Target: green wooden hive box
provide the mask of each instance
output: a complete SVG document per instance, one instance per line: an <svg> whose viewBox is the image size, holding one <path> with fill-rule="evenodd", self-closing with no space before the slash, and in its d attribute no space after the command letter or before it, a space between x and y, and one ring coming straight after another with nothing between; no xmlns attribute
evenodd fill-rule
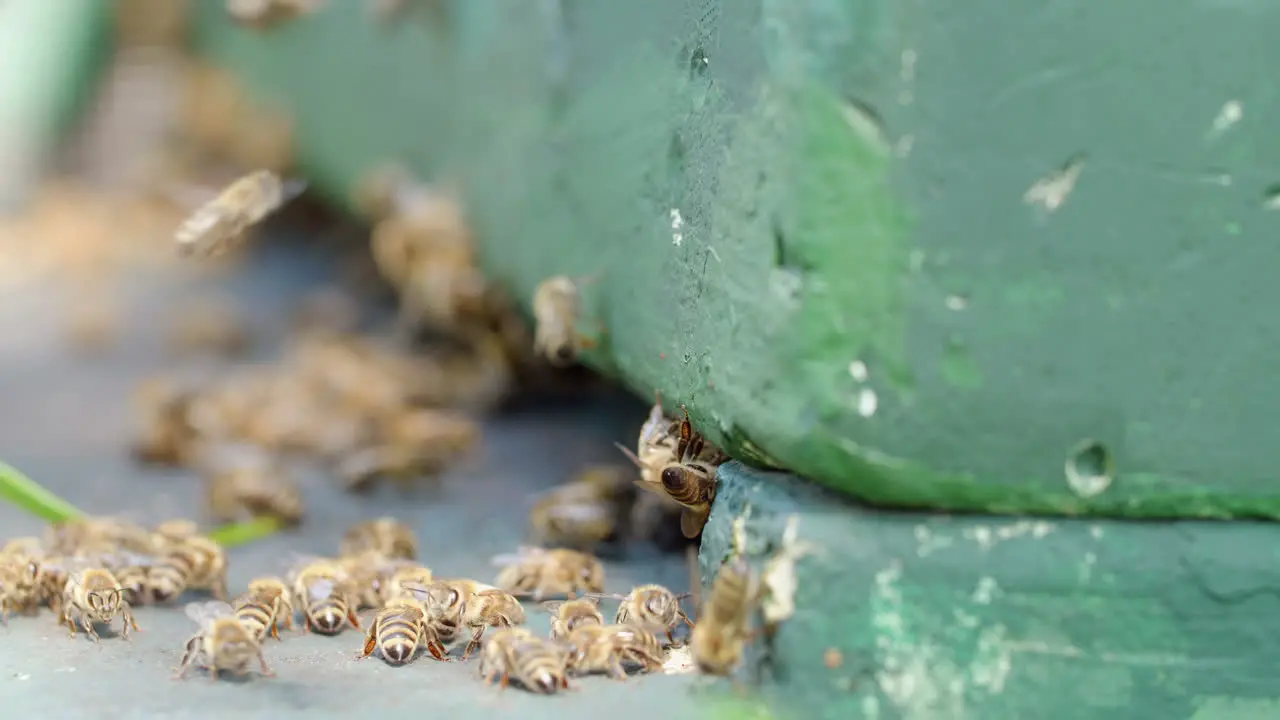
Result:
<svg viewBox="0 0 1280 720"><path fill-rule="evenodd" d="M725 553L731 520L752 507L752 552L766 553L790 513L822 551L801 561L799 611L777 640L779 704L833 717L1082 718L1280 717L1273 675L1280 653L1269 629L1280 608L1276 529L1280 503L1268 441L1279 400L1270 317L1280 304L1280 98L1271 75L1280 62L1280 5L1257 2L892 2L888 0L472 0L434 3L426 19L385 34L367 20L363 3L341 2L268 36L233 28L217 3L201 3L200 44L259 92L286 101L297 114L302 169L324 193L343 199L361 172L389 158L409 159L425 176L452 176L465 188L488 272L526 299L545 276L605 274L587 290L587 310L609 333L587 362L650 396L687 404L698 426L748 464L786 468L831 489L735 464L728 467L702 552L709 577ZM918 509L916 514L867 510L866 505Z"/></svg>

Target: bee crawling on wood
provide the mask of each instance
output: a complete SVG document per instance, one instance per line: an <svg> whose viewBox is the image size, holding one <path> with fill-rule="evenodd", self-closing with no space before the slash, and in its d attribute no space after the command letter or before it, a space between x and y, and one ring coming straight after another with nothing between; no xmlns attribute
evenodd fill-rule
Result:
<svg viewBox="0 0 1280 720"><path fill-rule="evenodd" d="M682 406L684 417L680 423L672 458L662 465L656 484L651 477L637 482L638 486L648 491L666 495L682 506L681 529L687 538L698 537L709 516L716 489L716 471L726 457L723 452L706 442L702 435L694 431L686 408ZM643 460L622 448L643 472L651 471L660 457L656 452L649 460Z"/></svg>
<svg viewBox="0 0 1280 720"><path fill-rule="evenodd" d="M227 563L225 551L218 543L202 535L194 535L187 537L174 539L150 569L150 588L153 601L162 603L176 600L185 590L208 590L217 600L228 601L227 576Z"/></svg>
<svg viewBox="0 0 1280 720"><path fill-rule="evenodd" d="M462 620L464 625L472 629L472 636L463 654L464 661L481 646L481 640L487 627L503 628L525 624L526 614L519 600L505 591L494 589L487 589L475 593L463 605Z"/></svg>
<svg viewBox="0 0 1280 720"><path fill-rule="evenodd" d="M457 639L466 620L464 614L467 604L480 592L496 588L468 579L451 579L449 580L435 580L428 584L407 582L401 585L402 589L423 602L427 612L427 620L443 644L449 645Z"/></svg>
<svg viewBox="0 0 1280 720"><path fill-rule="evenodd" d="M534 348L553 365L562 367L573 364L582 349L589 349L597 345L594 340L579 333L577 329L581 307L580 293L582 286L596 281L599 275L577 279L564 276L554 276L543 281L536 289L532 301L532 310L536 323L535 327Z"/></svg>
<svg viewBox="0 0 1280 720"><path fill-rule="evenodd" d="M308 184L300 180L285 180L269 170L257 170L238 179L221 191L218 195L191 214L176 231L175 239L180 255L218 256L241 240L249 229L305 190Z"/></svg>
<svg viewBox="0 0 1280 720"><path fill-rule="evenodd" d="M570 549L562 548L547 549L526 546L520 548L517 553L497 556L493 560L494 564L503 567L495 581L496 586L518 596L529 595L536 601L540 601L551 595L566 595L572 592L602 592L605 576L603 564L594 556Z"/></svg>
<svg viewBox="0 0 1280 720"><path fill-rule="evenodd" d="M543 603L543 608L552 613L550 621L550 639L555 640L565 640L574 630L587 625L604 625L604 618L598 607L598 598L589 595L581 599L575 599L571 593L567 601L552 601Z"/></svg>
<svg viewBox="0 0 1280 720"><path fill-rule="evenodd" d="M539 638L532 633L521 628L503 628L491 634L484 646L478 670L487 685L499 680L501 688L505 688L513 679L527 690L541 694L552 694L562 689L569 689L568 666L572 650L567 646Z"/></svg>
<svg viewBox="0 0 1280 720"><path fill-rule="evenodd" d="M662 585L649 584L636 587L625 596L613 594L600 596L621 600L614 622L619 625L635 625L639 627L659 629L666 632L668 642L674 642L673 631L679 622L684 622L689 628L693 628L694 624L683 611L680 606L680 601L691 596L691 592L676 594Z"/></svg>
<svg viewBox="0 0 1280 720"><path fill-rule="evenodd" d="M420 647L425 647L436 660L448 661L445 648L428 622L425 608L421 601L406 595L392 601L379 613L369 628L363 650L357 657L362 660L379 651L386 662L392 665L403 665L413 659Z"/></svg>
<svg viewBox="0 0 1280 720"><path fill-rule="evenodd" d="M133 617L130 605L124 598L123 589L111 572L101 568L81 570L69 576L63 591L61 607L61 623L67 626L72 637L76 635L77 624L95 643L100 638L94 626L99 623L108 625L119 616L122 622L122 637L127 640L131 629L141 631Z"/></svg>
<svg viewBox="0 0 1280 720"><path fill-rule="evenodd" d="M304 631L328 635L337 635L348 625L356 629L361 629L359 619L354 612L356 602L350 583L350 579L340 565L332 561L323 559L309 562L300 568L293 577L294 604L302 611L304 618Z"/></svg>
<svg viewBox="0 0 1280 720"><path fill-rule="evenodd" d="M200 629L186 642L185 651L174 679L184 679L192 665L198 664L208 669L212 680L217 680L219 673L224 671L239 675L247 674L256 660L262 674L267 677L274 677L274 673L267 664L262 647L253 630L239 619L231 605L221 601L211 601L202 603L190 603L185 608L186 615L200 625Z"/></svg>
<svg viewBox="0 0 1280 720"><path fill-rule="evenodd" d="M607 673L617 680L627 680L626 665L637 665L647 671L661 669L663 665L661 644L654 633L646 629L632 625L616 625L591 625L580 627L569 635L568 642L575 650L569 661L569 671L574 674Z"/></svg>

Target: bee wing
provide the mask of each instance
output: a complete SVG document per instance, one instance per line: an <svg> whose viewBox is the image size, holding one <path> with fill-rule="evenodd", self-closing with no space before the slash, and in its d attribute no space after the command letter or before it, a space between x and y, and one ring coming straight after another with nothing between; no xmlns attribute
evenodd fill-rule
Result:
<svg viewBox="0 0 1280 720"><path fill-rule="evenodd" d="M546 611L553 614L557 612L560 607L564 605L566 601L560 600L555 601L549 601L541 603L541 607Z"/></svg>
<svg viewBox="0 0 1280 720"><path fill-rule="evenodd" d="M203 627L219 618L234 615L234 609L230 604L219 600L189 603L183 608L186 616Z"/></svg>
<svg viewBox="0 0 1280 720"><path fill-rule="evenodd" d="M584 598L598 601L603 599L622 600L626 599L627 596L619 593L603 593L587 592L583 594Z"/></svg>
<svg viewBox="0 0 1280 720"><path fill-rule="evenodd" d="M399 586L403 589L414 595L418 600L430 603L435 601L427 586L416 582L402 582Z"/></svg>
<svg viewBox="0 0 1280 720"><path fill-rule="evenodd" d="M669 495L662 486L656 483L649 482L642 480L635 480L633 484L638 487L662 497L666 497Z"/></svg>
<svg viewBox="0 0 1280 720"><path fill-rule="evenodd" d="M309 185L308 181L298 178L287 178L281 180L281 204L289 201L299 196L308 189Z"/></svg>
<svg viewBox="0 0 1280 720"><path fill-rule="evenodd" d="M500 567L505 567L517 564L528 559L533 555L540 554L546 551L539 548L528 546L520 546L515 553L506 553L492 556L490 561L493 566Z"/></svg>
<svg viewBox="0 0 1280 720"><path fill-rule="evenodd" d="M633 451L615 440L614 445L628 457L638 468L643 469L647 466L640 459Z"/></svg>
<svg viewBox="0 0 1280 720"><path fill-rule="evenodd" d="M314 601L322 600L331 596L334 592L337 586L333 581L325 578L320 578L311 582L307 587L308 593Z"/></svg>
<svg viewBox="0 0 1280 720"><path fill-rule="evenodd" d="M681 530L685 537L691 539L697 537L701 532L706 523L709 516L709 509L705 511L698 511L686 507L682 510L680 518Z"/></svg>

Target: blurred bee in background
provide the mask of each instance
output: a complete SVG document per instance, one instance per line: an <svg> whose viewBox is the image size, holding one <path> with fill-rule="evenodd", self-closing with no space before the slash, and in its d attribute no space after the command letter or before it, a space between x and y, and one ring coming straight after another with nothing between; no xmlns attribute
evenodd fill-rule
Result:
<svg viewBox="0 0 1280 720"><path fill-rule="evenodd" d="M472 637L464 651L463 660L467 658L481 646L481 640L487 627L502 628L525 624L526 614L519 600L510 594L498 589L490 589L477 592L463 604L462 624L472 630Z"/></svg>
<svg viewBox="0 0 1280 720"><path fill-rule="evenodd" d="M227 150L228 158L234 166L245 168L259 168L281 174L290 170L294 163L294 121L291 115L279 107L262 103L246 105L243 109L244 117L236 125L229 139Z"/></svg>
<svg viewBox="0 0 1280 720"><path fill-rule="evenodd" d="M231 19L242 26L259 31L271 30L285 23L317 11L323 7L325 0L226 0L226 10Z"/></svg>
<svg viewBox="0 0 1280 720"><path fill-rule="evenodd" d="M11 613L33 614L37 611L41 598L39 578L39 566L36 560L19 552L0 553L0 624L6 624Z"/></svg>
<svg viewBox="0 0 1280 720"><path fill-rule="evenodd" d="M416 442L383 442L354 451L339 461L336 470L343 479L345 489L352 492L363 492L371 489L376 480L386 478L394 481L405 490L413 480L426 476L437 476L459 461L461 457L474 449L480 438L480 429L478 424L468 419L457 418L438 422L433 426L422 426L414 429L422 433Z"/></svg>
<svg viewBox="0 0 1280 720"><path fill-rule="evenodd" d="M227 162L233 136L237 133L237 126L244 118L249 99L234 75L204 59L187 58L185 66L178 120L176 152L187 156L176 158L179 169L175 174L181 177L193 177L197 168Z"/></svg>
<svg viewBox="0 0 1280 720"><path fill-rule="evenodd" d="M552 489L541 496L530 513L530 540L537 545L557 545L585 551L593 549L601 543L616 538L625 513L624 502L631 487L624 469L612 466L589 467L573 479Z"/></svg>
<svg viewBox="0 0 1280 720"><path fill-rule="evenodd" d="M119 616L122 622L122 637L128 639L130 629L139 630L128 602L124 599L123 590L116 578L107 570L102 568L91 568L72 573L68 578L63 591L60 623L66 625L72 638L76 635L78 625L95 643L100 639L95 624L109 625Z"/></svg>
<svg viewBox="0 0 1280 720"><path fill-rule="evenodd" d="M392 665L403 665L412 660L420 647L425 647L436 660L448 661L445 649L426 620L426 610L421 602L411 597L398 597L379 612L368 630L363 650L357 657L362 660L379 651L386 662Z"/></svg>
<svg viewBox="0 0 1280 720"><path fill-rule="evenodd" d="M479 665L479 672L487 685L499 679L501 688L505 688L512 679L529 691L541 694L551 694L570 687L568 680L568 666L571 650L567 647L544 640L521 628L503 628L493 633L485 644Z"/></svg>
<svg viewBox="0 0 1280 720"><path fill-rule="evenodd" d="M306 563L294 573L293 582L294 604L304 613L304 631L328 635L337 635L348 625L356 629L362 629L355 613L355 605L349 578L339 565L331 561L322 559Z"/></svg>
<svg viewBox="0 0 1280 720"><path fill-rule="evenodd" d="M597 598L590 596L576 600L571 592L569 599L565 601L551 601L543 603L543 607L551 613L550 624L550 638L554 640L565 640L574 630L587 625L604 625L604 618L599 609Z"/></svg>
<svg viewBox="0 0 1280 720"><path fill-rule="evenodd" d="M614 620L616 625L635 625L639 627L665 630L669 642L674 642L673 630L681 620L691 628L695 626L680 607L680 600L689 597L691 593L676 594L667 588L657 584L648 584L636 587L625 596L613 594L600 596L621 600L620 605Z"/></svg>
<svg viewBox="0 0 1280 720"><path fill-rule="evenodd" d="M576 280L565 276L554 276L543 281L536 289L532 301L532 310L535 320L534 349L555 366L562 367L572 364L583 349L589 349L595 346L595 341L579 333L577 329L581 307L580 291L582 286L598 279L599 275Z"/></svg>
<svg viewBox="0 0 1280 720"><path fill-rule="evenodd" d="M182 309L176 314L170 327L167 342L171 352L184 355L207 355L225 358L233 358L244 354L252 344L252 337L245 321L232 303L210 299L203 299Z"/></svg>
<svg viewBox="0 0 1280 720"><path fill-rule="evenodd" d="M204 471L206 486L206 505L210 518L215 522L229 522L258 517L276 518L287 525L295 525L301 521L305 513L305 506L298 484L275 457L252 445L238 444L207 445L199 461Z"/></svg>
<svg viewBox="0 0 1280 720"><path fill-rule="evenodd" d="M519 548L518 553L498 556L493 559L494 564L502 567L495 581L496 586L517 596L530 595L536 601L541 601L549 595L566 595L572 592L602 592L605 579L604 568L601 562L591 555L567 548L546 549L528 546Z"/></svg>
<svg viewBox="0 0 1280 720"><path fill-rule="evenodd" d="M155 377L142 382L135 391L134 400L139 427L132 445L132 453L139 461L167 465L184 465L191 461L197 441L197 432L192 425L191 406L203 384L183 378Z"/></svg>
<svg viewBox="0 0 1280 720"><path fill-rule="evenodd" d="M340 554L345 557L352 557L367 551L376 551L386 558L395 559L415 560L418 556L419 548L417 536L409 526L392 517L382 517L357 523L348 529L341 540Z"/></svg>
<svg viewBox="0 0 1280 720"><path fill-rule="evenodd" d="M227 579L227 561L224 549L216 542L202 535L191 535L184 537L175 537L168 544L150 571L150 587L152 598L155 602L163 603L175 600L187 590L208 590L215 598L225 602L228 598Z"/></svg>
<svg viewBox="0 0 1280 720"><path fill-rule="evenodd" d="M357 303L350 294L337 288L326 288L306 294L298 304L293 313L292 323L294 331L301 334L322 333L330 335L341 335L355 332L361 322L361 311Z"/></svg>
<svg viewBox="0 0 1280 720"><path fill-rule="evenodd" d="M261 644L251 629L237 617L235 610L228 604L219 600L200 603L190 603L185 608L186 615L201 627L187 642L175 679L184 679L190 668L198 664L208 669L211 679L216 680L220 672L228 672L238 675L247 675L256 660L262 674L267 677L274 677L274 673L267 664Z"/></svg>
<svg viewBox="0 0 1280 720"><path fill-rule="evenodd" d="M232 604L236 616L253 634L256 640L260 642L268 635L279 640L279 628L282 624L287 629L292 629L294 611L287 584L278 577L264 577L251 581L246 592L239 596Z"/></svg>
<svg viewBox="0 0 1280 720"><path fill-rule="evenodd" d="M174 235L180 255L216 256L226 251L241 240L252 226L256 225L287 202L301 194L308 185L303 180L285 180L271 170L256 170L239 178L194 212L181 224Z"/></svg>
<svg viewBox="0 0 1280 720"><path fill-rule="evenodd" d="M626 665L635 665L646 671L659 670L663 665L661 644L653 633L646 629L630 625L587 625L579 628L570 635L567 642L575 649L569 661L569 671L574 674L606 673L617 680L626 680L628 676Z"/></svg>
<svg viewBox="0 0 1280 720"><path fill-rule="evenodd" d="M6 541L4 545L0 547L0 559L7 559L11 560L20 559L36 560L45 556L44 541L37 537L31 536L19 536Z"/></svg>
<svg viewBox="0 0 1280 720"><path fill-rule="evenodd" d="M746 646L753 634L751 630L751 617L759 606L762 592L759 575L748 564L743 554L745 547L745 518L740 517L734 520L733 541L733 554L717 573L705 603L699 610L698 621L691 631L689 646L696 666L704 675L731 676L741 662Z"/></svg>
<svg viewBox="0 0 1280 720"><path fill-rule="evenodd" d="M153 534L142 526L122 518L105 516L85 516L52 523L46 529L45 545L53 555L85 555L122 549L134 552L149 552L154 546Z"/></svg>
<svg viewBox="0 0 1280 720"><path fill-rule="evenodd" d="M117 48L154 47L181 49L186 45L189 23L190 5L189 0L115 0L113 18L115 40Z"/></svg>

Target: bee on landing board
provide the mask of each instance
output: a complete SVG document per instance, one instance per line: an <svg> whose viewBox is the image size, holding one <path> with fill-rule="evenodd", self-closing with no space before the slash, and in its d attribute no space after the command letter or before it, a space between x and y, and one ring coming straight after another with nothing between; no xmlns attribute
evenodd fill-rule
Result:
<svg viewBox="0 0 1280 720"><path fill-rule="evenodd" d="M247 591L235 599L232 604L236 616L253 634L256 640L260 642L268 635L280 641L279 627L283 625L287 629L292 629L294 610L288 586L282 579L275 577L262 577L249 582Z"/></svg>
<svg viewBox="0 0 1280 720"><path fill-rule="evenodd" d="M93 568L70 574L64 587L61 608L61 623L66 625L72 638L76 635L78 625L95 643L100 639L95 624L110 625L118 616L122 621L122 638L128 639L130 630L140 630L133 616L131 608L124 598L123 589L113 575L105 569Z"/></svg>
<svg viewBox="0 0 1280 720"><path fill-rule="evenodd" d="M417 536L408 525L392 517L381 517L376 519L360 522L350 527L343 536L340 546L340 554L345 557L352 557L366 551L375 551L388 559L414 560L418 557L419 547Z"/></svg>
<svg viewBox="0 0 1280 720"><path fill-rule="evenodd" d="M425 647L435 660L449 661L444 647L427 620L425 607L420 601L412 597L402 596L392 601L378 614L368 630L363 650L357 657L362 660L379 651L384 660L390 665L403 665L412 660L420 647Z"/></svg>
<svg viewBox="0 0 1280 720"><path fill-rule="evenodd" d="M693 628L694 624L683 611L680 606L680 600L690 597L691 593L676 594L667 588L657 584L648 584L636 587L626 595L602 595L621 601L620 605L614 620L616 625L635 625L642 628L655 629L666 632L668 642L674 642L673 631L679 622L684 622L689 628Z"/></svg>
<svg viewBox="0 0 1280 720"><path fill-rule="evenodd" d="M190 215L175 232L175 241L181 255L197 255L209 257L221 254L240 241L248 230L304 191L308 185L302 180L286 180L268 170L257 170L236 180Z"/></svg>
<svg viewBox="0 0 1280 720"><path fill-rule="evenodd" d="M618 680L628 679L627 665L638 666L646 672L661 669L663 664L661 644L653 632L633 625L615 625L602 626L589 625L581 627L569 635L568 642L574 650L569 662L569 671L574 674L606 673Z"/></svg>
<svg viewBox="0 0 1280 720"><path fill-rule="evenodd" d="M504 591L496 589L488 589L476 593L463 605L462 620L463 625L472 629L472 636L463 654L463 661L481 646L481 640L487 627L502 628L525 624L526 614L519 600Z"/></svg>
<svg viewBox="0 0 1280 720"><path fill-rule="evenodd" d="M202 603L190 603L185 608L186 615L201 627L186 643L184 653L174 679L184 679L192 665L199 665L208 669L211 680L217 680L220 672L228 672L238 675L247 675L256 661L263 676L274 677L274 673L267 664L261 644L251 629L237 618L233 606L221 601L210 601Z"/></svg>
<svg viewBox="0 0 1280 720"><path fill-rule="evenodd" d="M355 601L348 577L340 565L328 560L316 560L306 564L294 574L293 583L294 604L304 615L304 631L328 635L337 635L349 625L355 629L362 629L355 613Z"/></svg>
<svg viewBox="0 0 1280 720"><path fill-rule="evenodd" d="M467 605L479 592L496 589L469 579L452 579L448 580L435 580L428 584L412 583L403 583L400 588L423 602L427 613L427 621L443 644L448 645L454 642L460 634L465 622L464 613Z"/></svg>
<svg viewBox="0 0 1280 720"><path fill-rule="evenodd" d="M494 583L498 587L517 596L531 596L536 602L553 595L566 595L572 592L602 592L605 576L603 564L595 556L565 548L546 549L526 546L519 549L517 553L497 556L493 559L494 565L503 566Z"/></svg>
<svg viewBox="0 0 1280 720"><path fill-rule="evenodd" d="M587 625L604 625L604 618L598 607L598 599L591 596L576 600L571 593L567 601L552 601L543 603L543 608L552 613L550 621L550 639L555 640L565 640L574 630Z"/></svg>
<svg viewBox="0 0 1280 720"><path fill-rule="evenodd" d="M497 680L504 689L512 679L529 691L540 694L552 694L571 687L568 680L568 666L572 650L566 646L539 638L523 628L503 628L491 634L484 646L478 671L487 685Z"/></svg>

